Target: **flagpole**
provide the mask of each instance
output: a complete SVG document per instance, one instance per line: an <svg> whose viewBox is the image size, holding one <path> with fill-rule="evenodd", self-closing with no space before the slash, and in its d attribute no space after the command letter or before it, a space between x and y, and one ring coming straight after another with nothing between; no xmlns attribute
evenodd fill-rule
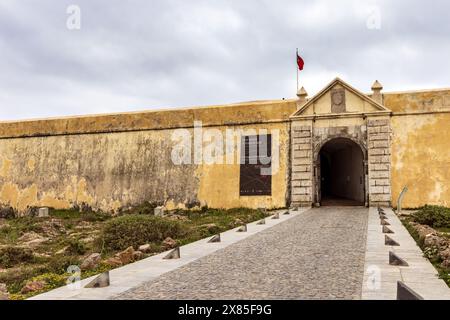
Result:
<svg viewBox="0 0 450 320"><path fill-rule="evenodd" d="M297 87L297 91L295 92L298 92L299 88L299 82L298 84L299 78L299 69L297 64L298 54L298 48L296 48L296 64L297 76L296 83Z"/></svg>

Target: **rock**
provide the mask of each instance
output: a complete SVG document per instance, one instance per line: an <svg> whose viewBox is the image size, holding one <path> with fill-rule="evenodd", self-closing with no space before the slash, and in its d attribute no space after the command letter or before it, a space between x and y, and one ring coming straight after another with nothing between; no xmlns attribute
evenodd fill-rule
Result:
<svg viewBox="0 0 450 320"><path fill-rule="evenodd" d="M65 253L68 248L68 246L65 247L55 252L55 255L60 255Z"/></svg>
<svg viewBox="0 0 450 320"><path fill-rule="evenodd" d="M118 267L122 265L122 264L121 260L116 257L112 257L104 261L104 263L112 267Z"/></svg>
<svg viewBox="0 0 450 320"><path fill-rule="evenodd" d="M86 270L93 269L97 266L101 259L101 255L98 253L92 253L82 262L81 267L80 265L81 270Z"/></svg>
<svg viewBox="0 0 450 320"><path fill-rule="evenodd" d="M18 242L26 246L33 247L41 244L44 242L48 241L48 238L46 238L40 235L33 231L23 234L19 239L18 237Z"/></svg>
<svg viewBox="0 0 450 320"><path fill-rule="evenodd" d="M130 247L129 247L123 251L116 254L115 257L119 259L120 260L122 264L127 264L133 261L134 259L134 253L135 251L131 245Z"/></svg>
<svg viewBox="0 0 450 320"><path fill-rule="evenodd" d="M45 217L49 217L49 208L45 207L41 208L39 208L38 211L38 217L42 218Z"/></svg>
<svg viewBox="0 0 450 320"><path fill-rule="evenodd" d="M31 282L27 282L21 291L22 294L26 294L32 292L40 291L40 290L44 289L44 288L46 284L44 281L29 281Z"/></svg>
<svg viewBox="0 0 450 320"><path fill-rule="evenodd" d="M9 294L6 287L6 284L2 283L0 283L0 300L9 300Z"/></svg>
<svg viewBox="0 0 450 320"><path fill-rule="evenodd" d="M42 233L49 237L55 237L66 232L65 228L63 224L60 220L56 219L50 219L52 220L47 220L43 221L40 225L43 231Z"/></svg>
<svg viewBox="0 0 450 320"><path fill-rule="evenodd" d="M39 253L35 252L34 251L33 256L40 258L50 258L51 256L51 254L45 253Z"/></svg>
<svg viewBox="0 0 450 320"><path fill-rule="evenodd" d="M167 216L168 219L176 221L185 221L189 220L189 218L185 216L181 215L173 214L169 216Z"/></svg>
<svg viewBox="0 0 450 320"><path fill-rule="evenodd" d="M75 229L79 230L90 229L91 229L95 226L91 223L86 221L82 221L78 223L75 227Z"/></svg>
<svg viewBox="0 0 450 320"><path fill-rule="evenodd" d="M440 257L445 261L446 260L450 260L450 247L447 248L439 252Z"/></svg>
<svg viewBox="0 0 450 320"><path fill-rule="evenodd" d="M17 214L16 210L9 206L7 207L1 206L0 209L0 218L4 218L6 219L13 218L17 216Z"/></svg>
<svg viewBox="0 0 450 320"><path fill-rule="evenodd" d="M163 247L168 248L172 248L176 247L177 243L177 241L169 237L167 237L162 243Z"/></svg>
<svg viewBox="0 0 450 320"><path fill-rule="evenodd" d="M144 256L143 252L139 251L134 251L133 255L133 259L134 261L142 259L143 255Z"/></svg>
<svg viewBox="0 0 450 320"><path fill-rule="evenodd" d="M201 227L206 229L211 233L217 233L219 231L219 227L216 224L212 223L210 224L206 224L201 226Z"/></svg>
<svg viewBox="0 0 450 320"><path fill-rule="evenodd" d="M418 233L420 238L425 238L430 235L436 235L436 231L432 228L426 225L423 225L412 222L411 225L415 228Z"/></svg>
<svg viewBox="0 0 450 320"><path fill-rule="evenodd" d="M165 211L163 206L159 206L155 208L154 211L154 215L157 216L163 216L165 215Z"/></svg>
<svg viewBox="0 0 450 320"><path fill-rule="evenodd" d="M82 243L86 243L85 244L94 242L95 241L95 237L91 236L88 236L88 237L80 239L79 241Z"/></svg>
<svg viewBox="0 0 450 320"><path fill-rule="evenodd" d="M445 259L447 260L444 260L441 264L442 267L446 268L450 268L450 259Z"/></svg>
<svg viewBox="0 0 450 320"><path fill-rule="evenodd" d="M151 245L149 244L146 244L139 246L138 250L144 253L150 252L151 250Z"/></svg>
<svg viewBox="0 0 450 320"><path fill-rule="evenodd" d="M435 233L431 234L429 234L425 237L424 242L425 246L429 247L432 246L439 248L447 247L447 243L445 239L442 237L440 237Z"/></svg>

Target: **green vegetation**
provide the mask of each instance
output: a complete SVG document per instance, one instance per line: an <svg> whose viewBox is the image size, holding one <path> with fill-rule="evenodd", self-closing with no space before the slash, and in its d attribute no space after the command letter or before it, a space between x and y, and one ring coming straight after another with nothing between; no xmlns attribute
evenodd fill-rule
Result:
<svg viewBox="0 0 450 320"><path fill-rule="evenodd" d="M108 251L123 250L130 246L136 248L140 245L152 242L162 242L166 237L177 238L184 236L189 231L176 221L171 221L167 219L159 217L146 215L133 214L119 217L112 219L105 224L100 238L103 244L104 249Z"/></svg>
<svg viewBox="0 0 450 320"><path fill-rule="evenodd" d="M32 262L34 259L33 253L30 249L19 247L7 246L9 247L0 248L0 267L6 268L10 268L18 264Z"/></svg>
<svg viewBox="0 0 450 320"><path fill-rule="evenodd" d="M426 205L418 210L418 211L412 214L412 217L415 222L422 224L427 225L434 228L443 228L450 229L450 209L442 206L436 206Z"/></svg>
<svg viewBox="0 0 450 320"><path fill-rule="evenodd" d="M439 237L445 240L449 241L450 237L448 233L450 229L450 208L439 206L426 205L426 206L420 208L408 217L402 219L403 223L409 232L423 252L425 257L430 261L439 273L439 277L443 279L450 288L450 269L444 262L441 252L446 247L440 247L435 244L426 243L425 238L419 234L418 230L415 224L426 225L435 229Z"/></svg>
<svg viewBox="0 0 450 320"><path fill-rule="evenodd" d="M206 207L196 210L173 210L163 217L153 217L153 211L157 204L146 203L138 207L120 212L117 216L100 212L94 212L88 209L58 210L50 209L50 218L40 218L31 216L0 219L0 283L5 283L12 299L23 299L55 288L65 284L68 277L67 268L72 265L79 265L93 252L101 253L102 260L96 266L82 272L82 279L111 269L112 265L107 263L108 259L130 246L136 249L142 244L149 244L150 248L143 256L144 258L168 249L163 240L170 236L178 245L183 245L230 229L266 217L265 213L255 210L243 208L229 209L211 209ZM31 292L22 291L25 285L31 282L43 282L43 287Z"/></svg>

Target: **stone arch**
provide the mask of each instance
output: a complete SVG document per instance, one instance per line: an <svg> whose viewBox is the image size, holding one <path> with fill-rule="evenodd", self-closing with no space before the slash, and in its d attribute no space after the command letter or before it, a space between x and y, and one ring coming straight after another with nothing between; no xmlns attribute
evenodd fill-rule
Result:
<svg viewBox="0 0 450 320"><path fill-rule="evenodd" d="M337 139L342 138L350 140L356 144L360 147L363 153L364 158L367 162L368 154L368 149L366 144L365 141L360 140L350 135L346 134L342 134L337 136L332 136L322 140L319 143L314 146L313 151L313 162L316 163L318 155L319 155L320 151L325 144L333 140Z"/></svg>
<svg viewBox="0 0 450 320"><path fill-rule="evenodd" d="M322 201L323 191L323 181L324 177L322 176L324 167L321 166L321 158L323 158L322 152L324 148L333 146L331 142L335 141L339 145L347 144L355 147L354 152L360 151L361 160L361 166L358 165L351 174L356 176L351 178L353 179L357 176L361 177L360 186L355 186L357 189L355 196L361 204L368 205L368 152L366 144L364 140L355 138L355 137L348 134L340 134L336 135L330 136L317 142L313 148L313 177L314 193L313 195L315 204L320 205ZM351 182L356 184L359 182Z"/></svg>

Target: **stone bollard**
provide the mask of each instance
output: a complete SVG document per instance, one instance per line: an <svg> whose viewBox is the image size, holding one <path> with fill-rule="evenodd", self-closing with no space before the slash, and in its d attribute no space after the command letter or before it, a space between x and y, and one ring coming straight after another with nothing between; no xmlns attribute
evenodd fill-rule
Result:
<svg viewBox="0 0 450 320"><path fill-rule="evenodd" d="M161 217L165 215L165 211L163 206L159 206L155 208L154 211L154 215L157 216L161 216Z"/></svg>
<svg viewBox="0 0 450 320"><path fill-rule="evenodd" d="M266 223L265 219L260 220L257 224L258 225L262 225L266 224Z"/></svg>
<svg viewBox="0 0 450 320"><path fill-rule="evenodd" d="M164 257L162 258L167 260L174 259L180 259L181 257L180 250L179 246L171 251Z"/></svg>
<svg viewBox="0 0 450 320"><path fill-rule="evenodd" d="M221 238L220 233L218 234L213 236L208 242L209 243L214 243L221 242Z"/></svg>
<svg viewBox="0 0 450 320"><path fill-rule="evenodd" d="M247 232L248 228L247 230L247 226L245 223L244 225L240 227L237 231L238 232Z"/></svg>
<svg viewBox="0 0 450 320"><path fill-rule="evenodd" d="M45 207L43 207L38 209L38 217L42 218L44 217L48 217L49 215L49 208Z"/></svg>
<svg viewBox="0 0 450 320"><path fill-rule="evenodd" d="M84 288L101 288L106 287L110 285L110 278L109 271L107 271L99 275L93 280L87 284Z"/></svg>
<svg viewBox="0 0 450 320"><path fill-rule="evenodd" d="M395 232L393 231L386 226L387 225L382 225L382 232L384 233L388 233L392 234Z"/></svg>
<svg viewBox="0 0 450 320"><path fill-rule="evenodd" d="M405 260L401 258L393 252L391 251L389 251L389 263L390 265L403 266L409 266L409 265Z"/></svg>
<svg viewBox="0 0 450 320"><path fill-rule="evenodd" d="M400 246L400 244L398 242L386 235L385 236L385 245L392 246Z"/></svg>
<svg viewBox="0 0 450 320"><path fill-rule="evenodd" d="M397 300L424 300L422 296L421 296L402 282L401 281L397 281Z"/></svg>

